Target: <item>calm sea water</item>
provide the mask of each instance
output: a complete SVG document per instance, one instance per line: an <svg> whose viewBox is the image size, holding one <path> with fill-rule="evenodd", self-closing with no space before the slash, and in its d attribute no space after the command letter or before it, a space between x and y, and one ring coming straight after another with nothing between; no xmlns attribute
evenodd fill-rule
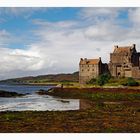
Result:
<svg viewBox="0 0 140 140"><path fill-rule="evenodd" d="M51 96L45 95L39 95L35 93L37 91L41 89L46 90L47 90L52 87L48 86L38 86L20 85L0 85L0 90L11 91L12 91L24 94L26 93L30 93L29 94L22 97L10 98L4 98L0 97L0 111L22 111L29 110L44 111L48 110L50 111L55 110L53 111L60 110L78 110L80 105L79 100L77 99L64 99L56 98Z"/></svg>
<svg viewBox="0 0 140 140"><path fill-rule="evenodd" d="M39 86L25 85L11 85L1 84L0 86L0 90L12 91L15 92L24 94L28 93L32 94L41 89L47 90L52 87L50 86Z"/></svg>

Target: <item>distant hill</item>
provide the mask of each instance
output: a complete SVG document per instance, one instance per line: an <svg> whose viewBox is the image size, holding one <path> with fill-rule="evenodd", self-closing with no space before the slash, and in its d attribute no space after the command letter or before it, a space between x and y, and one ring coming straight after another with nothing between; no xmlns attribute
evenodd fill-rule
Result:
<svg viewBox="0 0 140 140"><path fill-rule="evenodd" d="M73 72L75 73L63 74L64 73L60 74L51 74L47 75L31 76L19 78L9 79L0 81L2 83L38 83L53 82L78 82L79 72Z"/></svg>

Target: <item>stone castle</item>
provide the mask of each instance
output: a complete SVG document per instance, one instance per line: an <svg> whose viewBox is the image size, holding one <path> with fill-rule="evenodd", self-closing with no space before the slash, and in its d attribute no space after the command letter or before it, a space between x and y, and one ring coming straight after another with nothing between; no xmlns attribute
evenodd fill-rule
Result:
<svg viewBox="0 0 140 140"><path fill-rule="evenodd" d="M120 46L114 46L114 50L113 53L110 53L110 62L107 64L102 62L100 57L97 59L93 59L81 58L79 65L79 82L82 84L86 83L88 81L92 78L96 78L100 75L104 73L110 73L112 77L117 77L115 78L124 77L132 77L138 79L140 79L140 52L137 52L136 49L136 45L134 44L131 46L124 46L118 47Z"/></svg>

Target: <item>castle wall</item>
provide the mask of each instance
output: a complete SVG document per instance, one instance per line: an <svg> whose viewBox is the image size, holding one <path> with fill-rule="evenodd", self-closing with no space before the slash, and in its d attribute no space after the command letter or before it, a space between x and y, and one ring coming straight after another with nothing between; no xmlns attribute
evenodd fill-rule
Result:
<svg viewBox="0 0 140 140"><path fill-rule="evenodd" d="M132 77L132 70L125 70L124 73L124 77Z"/></svg>
<svg viewBox="0 0 140 140"><path fill-rule="evenodd" d="M100 66L101 64L100 65L96 64L92 65L94 64L90 65L86 64L88 65L80 65L79 74L79 82L83 84L84 83L85 83L94 77L95 78L97 78L99 76L101 69L100 67L102 66Z"/></svg>
<svg viewBox="0 0 140 140"><path fill-rule="evenodd" d="M110 71L110 72L112 76L113 77L132 77L132 67L130 66L126 66L119 64L111 64L110 69L109 67Z"/></svg>
<svg viewBox="0 0 140 140"><path fill-rule="evenodd" d="M101 73L100 74L106 73L110 73L108 64L106 63L102 63L101 69Z"/></svg>
<svg viewBox="0 0 140 140"><path fill-rule="evenodd" d="M124 47L120 48L116 47L114 48L114 52L110 54L110 59L109 68L110 72L113 77L133 77L133 75L137 75L135 73L139 72L134 70L132 73L132 68L137 66L138 67L140 63L139 62L140 53L137 53L135 47L135 45L131 46L133 47Z"/></svg>
<svg viewBox="0 0 140 140"><path fill-rule="evenodd" d="M138 67L133 67L132 70L132 77L136 79L140 79L140 68Z"/></svg>
<svg viewBox="0 0 140 140"><path fill-rule="evenodd" d="M110 55L110 59L112 63L116 64L117 63L123 63L124 59L124 56L117 54L113 53L115 54L111 53Z"/></svg>
<svg viewBox="0 0 140 140"><path fill-rule="evenodd" d="M136 53L132 55L132 60L133 66L140 66L140 61L139 63L140 59L139 61L140 55L140 53Z"/></svg>

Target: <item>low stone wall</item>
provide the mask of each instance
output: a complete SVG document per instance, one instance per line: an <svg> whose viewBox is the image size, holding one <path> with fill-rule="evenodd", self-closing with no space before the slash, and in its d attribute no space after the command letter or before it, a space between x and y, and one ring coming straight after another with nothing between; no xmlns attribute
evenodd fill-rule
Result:
<svg viewBox="0 0 140 140"><path fill-rule="evenodd" d="M132 72L132 76L133 78L140 79L140 71L139 67L133 67Z"/></svg>

